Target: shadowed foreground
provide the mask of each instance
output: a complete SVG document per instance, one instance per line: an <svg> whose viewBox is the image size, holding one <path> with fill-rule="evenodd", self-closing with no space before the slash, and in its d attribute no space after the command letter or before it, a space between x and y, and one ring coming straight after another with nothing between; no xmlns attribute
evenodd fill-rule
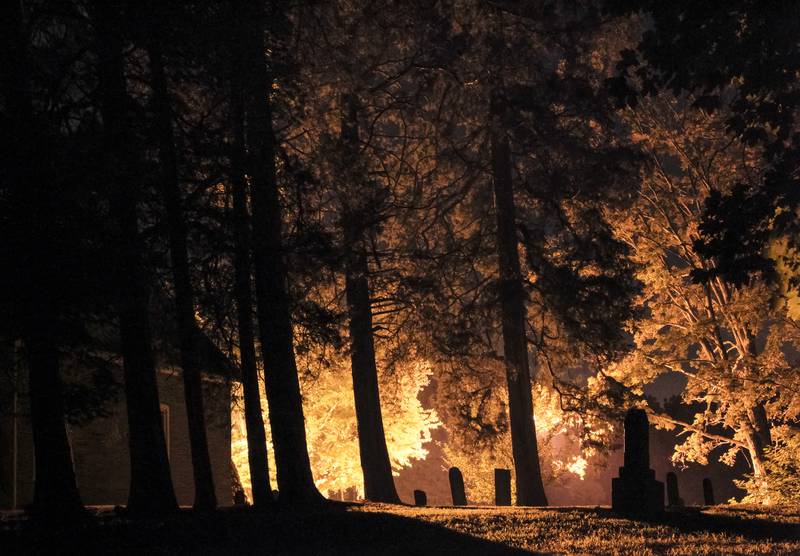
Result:
<svg viewBox="0 0 800 556"><path fill-rule="evenodd" d="M741 507L719 507L702 511L691 509L666 515L661 521L648 523L619 518L604 508L515 509L511 508L420 508L374 505L348 507L336 504L325 509L303 512L271 512L260 514L243 510L225 510L201 516L188 511L168 518L132 521L103 512L82 525L59 531L43 531L27 521L4 520L0 529L0 545L5 553L63 553L172 554L178 553L229 554L368 554L389 555L426 554L493 555L570 553L665 554L800 554L800 510L764 510Z"/></svg>

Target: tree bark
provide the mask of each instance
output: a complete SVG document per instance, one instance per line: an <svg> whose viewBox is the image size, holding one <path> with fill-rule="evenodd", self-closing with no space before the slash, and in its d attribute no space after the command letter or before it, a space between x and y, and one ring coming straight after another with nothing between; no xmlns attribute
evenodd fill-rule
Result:
<svg viewBox="0 0 800 556"><path fill-rule="evenodd" d="M34 264L22 269L31 291L23 295L24 301L22 333L28 365L31 420L35 459L35 476L33 510L35 515L49 521L71 519L83 513L83 506L77 486L66 429L56 326L57 316L53 309L47 277L42 274L48 266ZM14 138L19 149L12 158L15 162L7 171L7 177L20 198L33 197L38 186L30 172L34 164L35 139L32 135L35 126L30 87L27 47L23 34L23 15L20 1L4 2L0 11L0 47L6 57L1 65L6 107L11 117L12 128L6 131ZM51 256L47 248L39 244L35 222L31 222L31 228L28 232L29 247L32 251L22 261L30 261ZM44 286L40 291L36 285Z"/></svg>
<svg viewBox="0 0 800 556"><path fill-rule="evenodd" d="M252 178L253 244L259 335L265 370L266 389L276 464L279 497L282 502L314 502L323 499L314 484L308 454L301 394L293 346L293 328L287 280L287 270L282 250L282 215L275 164L276 144L273 127L270 97L273 81L267 70L269 62L265 55L263 6L257 0L249 0L239 5L238 13L243 50L245 94L246 126L249 148L247 172Z"/></svg>
<svg viewBox="0 0 800 556"><path fill-rule="evenodd" d="M371 299L369 281L369 272L362 220L350 213L346 205L343 212L344 246L346 253L345 284L349 323L351 365L360 454L366 499L377 502L400 503L393 479L382 418L373 332ZM358 114L355 99L348 95L343 100L345 114L342 121L342 140L349 159L345 163L352 164L356 160L358 148Z"/></svg>
<svg viewBox="0 0 800 556"><path fill-rule="evenodd" d="M131 474L128 508L135 513L156 513L174 511L177 507L161 418L156 374L152 351L148 309L148 291L143 261L143 247L138 228L137 207L139 192L135 146L129 122L128 103L120 37L122 30L119 10L113 3L97 0L93 5L98 61L98 91L100 95L100 110L105 128L104 149L110 184L110 216L116 224L113 239L117 254L114 279L118 290L117 309L119 320L128 421Z"/></svg>
<svg viewBox="0 0 800 556"><path fill-rule="evenodd" d="M151 72L151 82L156 119L156 132L158 137L162 196L164 201L172 267L179 344L195 491L194 509L209 510L216 508L217 503L207 437L201 374L196 341L198 332L195 317L194 296L190 273L187 244L187 233L179 183L178 165L172 126L173 117L168 94L168 88L159 36L151 36L147 46Z"/></svg>
<svg viewBox="0 0 800 556"><path fill-rule="evenodd" d="M508 390L510 421L516 484L516 505L548 505L541 476L534 418L526 333L526 307L519 260L512 178L512 166L508 139L502 128L501 115L493 103L492 109L491 148L491 167L493 179L497 228L497 240L504 353Z"/></svg>
<svg viewBox="0 0 800 556"><path fill-rule="evenodd" d="M771 426L763 403L759 402L752 408L752 418L755 429L758 434L763 448L769 447L772 443L771 430Z"/></svg>
<svg viewBox="0 0 800 556"><path fill-rule="evenodd" d="M761 478L763 480L767 480L767 473L765 467L765 449L771 445L771 434L765 408L759 403L749 410L744 427L746 435L747 443L753 469L754 475Z"/></svg>
<svg viewBox="0 0 800 556"><path fill-rule="evenodd" d="M764 502L769 504L769 497L766 491L766 487L769 480L765 465L765 461L764 448L762 444L762 440L756 428L747 420L743 426L749 455L753 471L753 475L757 482L765 497Z"/></svg>
<svg viewBox="0 0 800 556"><path fill-rule="evenodd" d="M234 294L236 299L243 394L248 447L248 458L254 507L260 508L272 502L272 490L269 477L267 445L261 404L252 315L253 302L251 285L252 271L250 254L252 246L249 214L247 206L247 186L244 169L245 148L244 127L244 116L241 75L244 70L238 56L234 68L231 97L234 143L231 158L231 172L235 252L234 262L235 270Z"/></svg>
<svg viewBox="0 0 800 556"><path fill-rule="evenodd" d="M66 431L58 350L54 341L54 331L50 328L55 316L40 309L35 316L31 315L24 326L24 342L29 370L29 385L35 461L35 477L33 507L34 514L49 521L69 519L82 514L83 506L76 483L71 451Z"/></svg>
<svg viewBox="0 0 800 556"><path fill-rule="evenodd" d="M367 261L361 243L356 241L352 246L357 252L350 253L352 260L348 264L346 272L346 295L349 314L349 327L351 350L351 364L361 464L364 481L365 496L367 500L390 503L401 503L394 484L383 424L374 347Z"/></svg>

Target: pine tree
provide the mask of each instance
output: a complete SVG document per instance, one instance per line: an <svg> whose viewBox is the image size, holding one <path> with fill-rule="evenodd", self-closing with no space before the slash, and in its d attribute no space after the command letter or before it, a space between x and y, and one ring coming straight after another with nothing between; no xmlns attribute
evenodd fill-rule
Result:
<svg viewBox="0 0 800 556"><path fill-rule="evenodd" d="M294 350L293 329L282 235L283 217L276 172L276 140L272 119L271 94L274 78L269 74L270 62L265 55L264 35L266 16L260 3L254 0L239 7L236 17L239 27L244 69L246 129L249 151L247 170L252 179L253 243L258 325L264 367L280 499L289 502L314 502L321 498L314 484L309 461L300 389ZM270 14L279 19L280 13Z"/></svg>
<svg viewBox="0 0 800 556"><path fill-rule="evenodd" d="M195 493L194 508L202 510L214 509L217 503L208 445L201 376L199 368L194 296L188 257L186 224L178 172L178 155L172 130L173 117L162 48L166 39L161 19L167 15L156 9L149 9L150 18L144 22L146 29L146 48L150 67L157 138L158 136L161 191L165 207L175 298L180 357L188 420Z"/></svg>
<svg viewBox="0 0 800 556"><path fill-rule="evenodd" d="M123 361L131 468L131 479L128 504L130 510L139 513L169 512L178 509L172 481L160 411L158 390L152 350L148 306L148 287L143 258L143 246L138 227L138 205L140 190L136 145L131 128L130 100L126 90L123 53L123 21L120 6L115 3L97 2L92 7L93 22L96 30L96 46L99 105L105 133L102 155L112 185L109 198L110 215L116 224L113 240L117 250L113 280L118 288L117 303Z"/></svg>

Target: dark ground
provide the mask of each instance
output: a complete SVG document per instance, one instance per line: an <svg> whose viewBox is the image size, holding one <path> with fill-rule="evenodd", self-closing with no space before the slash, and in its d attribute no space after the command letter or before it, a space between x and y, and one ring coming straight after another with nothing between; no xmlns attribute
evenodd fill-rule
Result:
<svg viewBox="0 0 800 556"><path fill-rule="evenodd" d="M166 518L132 520L104 510L81 524L63 528L43 528L28 520L7 516L0 522L0 554L287 554L341 555L350 554L403 555L451 554L458 555L565 554L800 554L800 511L792 509L769 509L728 506L667 513L662 520L646 523L617 517L606 508L507 508L485 507L454 508L444 507L420 508L397 506L332 504L324 508L304 511L273 511L258 513L244 509L224 509L204 516L188 510Z"/></svg>

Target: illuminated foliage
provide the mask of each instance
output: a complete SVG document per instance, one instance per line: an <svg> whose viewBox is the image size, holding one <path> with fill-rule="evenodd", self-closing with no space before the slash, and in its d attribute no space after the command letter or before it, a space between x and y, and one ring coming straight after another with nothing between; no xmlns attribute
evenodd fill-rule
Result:
<svg viewBox="0 0 800 556"><path fill-rule="evenodd" d="M721 461L732 464L740 451L746 454L758 480L768 480L764 450L783 434L780 424L792 422L797 416L797 372L789 353L796 348L796 325L788 319L778 286L753 275L739 288L719 276L699 284L693 279L698 272L714 271L716 261L697 250L705 202L712 196L728 192L739 183L759 179L764 170L758 150L743 144L726 133L723 113L710 114L690 107L690 99L663 97L643 101L626 116L633 138L649 156L637 202L614 220L616 233L629 245L644 287L640 300L647 314L637 322L635 352L607 373L642 394L644 386L662 375L681 375L683 402L692 408L692 417L687 421L661 411L655 415L657 425L676 429L683 438L673 457L676 462L693 461L704 463L715 449Z"/></svg>
<svg viewBox="0 0 800 556"><path fill-rule="evenodd" d="M359 452L351 376L347 358L340 354L330 357L328 365L315 376L305 375L301 381L310 457L316 485L320 491L332 497L338 497L349 492L363 498L363 483ZM385 409L384 422L388 447L394 474L413 464L414 460L426 458L428 451L426 445L431 439L431 431L440 425L435 411L424 409L418 395L429 383L432 371L429 364L420 360L403 366L390 376L383 374L381 378L382 405ZM246 492L250 494L250 481L243 411L238 401L232 409L232 457ZM262 406L266 415L267 408L265 396L262 391ZM268 443L271 451L271 436L268 431Z"/></svg>
<svg viewBox="0 0 800 556"><path fill-rule="evenodd" d="M494 410L498 427L487 429L487 424L479 422L493 413L486 407L467 408L464 404L475 397L466 396L461 399L460 410L471 413L451 417L445 424L448 436L443 448L446 464L462 469L469 503L494 504L494 468L514 469L505 408L502 395L490 394L485 390L482 404L497 404ZM551 389L538 385L533 389L536 402L535 415L545 486L555 485L567 479L584 479L589 458L597 455L596 451L579 445L575 440L581 436L577 429L578 421L573 415L562 411L559 405L559 396ZM514 478L512 473L512 494Z"/></svg>

